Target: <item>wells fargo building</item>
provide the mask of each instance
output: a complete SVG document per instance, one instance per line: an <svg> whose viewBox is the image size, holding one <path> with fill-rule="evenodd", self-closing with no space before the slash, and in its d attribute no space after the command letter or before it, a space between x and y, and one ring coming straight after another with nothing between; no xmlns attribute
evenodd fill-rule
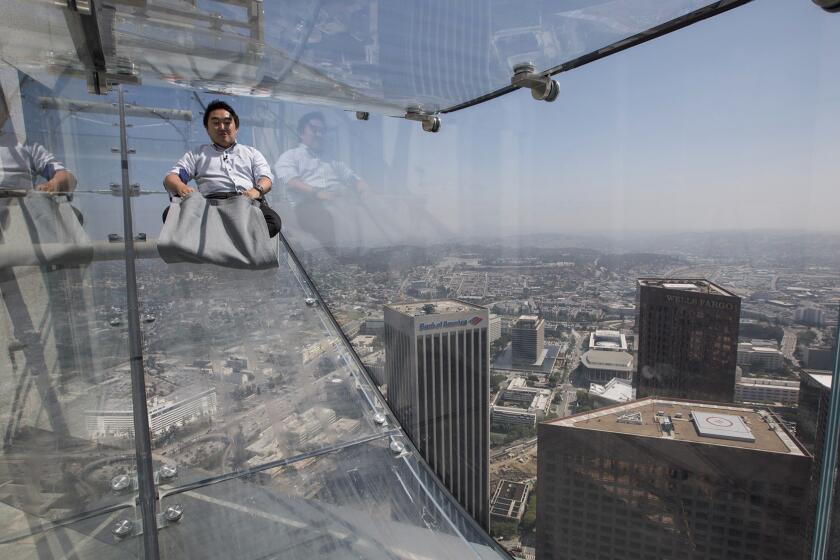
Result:
<svg viewBox="0 0 840 560"><path fill-rule="evenodd" d="M662 279L644 278L637 281L637 295L638 368L633 383L638 398L650 396L681 398L714 402L733 402L740 314L740 298L707 280L697 279Z"/></svg>

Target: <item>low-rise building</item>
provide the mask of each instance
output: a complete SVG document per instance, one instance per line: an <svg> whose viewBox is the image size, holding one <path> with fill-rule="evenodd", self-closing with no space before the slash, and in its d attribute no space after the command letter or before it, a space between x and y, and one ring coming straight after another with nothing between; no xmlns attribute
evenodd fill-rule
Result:
<svg viewBox="0 0 840 560"><path fill-rule="evenodd" d="M216 388L212 387L206 390L190 396L181 397L176 395L165 398L156 398L151 400L148 407L149 427L153 436L157 436L165 433L174 427L182 426L204 418L212 418L216 413L217 409ZM126 403L126 409L121 407L113 410L95 410L86 412L86 426L89 436L95 440L111 436L124 436L133 437L134 431L134 418L130 403Z"/></svg>
<svg viewBox="0 0 840 560"><path fill-rule="evenodd" d="M835 348L827 346L825 347L805 347L802 352L804 365L808 368L818 370L833 371L836 354Z"/></svg>
<svg viewBox="0 0 840 560"><path fill-rule="evenodd" d="M491 423L494 424L510 426L521 425L535 427L537 419L535 413L523 408L494 405L491 408Z"/></svg>
<svg viewBox="0 0 840 560"><path fill-rule="evenodd" d="M491 313L489 317L488 330L488 340L491 344L500 338L502 333L502 321L500 316Z"/></svg>
<svg viewBox="0 0 840 560"><path fill-rule="evenodd" d="M737 357L737 365L742 366L748 366L753 369L774 370L782 367L784 358L782 353L778 348L767 346L760 346L756 345L752 342L742 342L738 344Z"/></svg>
<svg viewBox="0 0 840 560"><path fill-rule="evenodd" d="M490 511L492 519L499 521L513 521L517 522L521 520L525 510L530 490L530 484L505 480L501 480L491 499Z"/></svg>
<svg viewBox="0 0 840 560"><path fill-rule="evenodd" d="M382 336L384 332L384 319L366 319L362 324L360 328L360 333L369 335Z"/></svg>
<svg viewBox="0 0 840 560"><path fill-rule="evenodd" d="M823 310L813 307L799 307L794 312L794 320L805 325L818 326L823 326L825 323L825 319Z"/></svg>
<svg viewBox="0 0 840 560"><path fill-rule="evenodd" d="M549 410L553 394L553 390L531 387L527 386L526 379L517 376L509 382L508 386L500 391L491 405L491 422L496 424L509 425L524 425L535 426L537 421L545 417ZM507 403L502 405L497 403Z"/></svg>
<svg viewBox="0 0 840 560"><path fill-rule="evenodd" d="M362 335L360 334L352 339L351 343L358 355L365 355L373 352L376 336L372 335Z"/></svg>
<svg viewBox="0 0 840 560"><path fill-rule="evenodd" d="M604 385L592 383L590 384L589 395L593 400L600 404L614 404L628 402L634 399L632 384L630 380L619 378L614 378Z"/></svg>
<svg viewBox="0 0 840 560"><path fill-rule="evenodd" d="M787 406L792 406L797 404L799 397L799 381L791 381L768 378L741 378L735 384L735 401L743 403L780 404Z"/></svg>
<svg viewBox="0 0 840 560"><path fill-rule="evenodd" d="M629 352L620 350L611 350L596 348L587 351L581 356L579 369L587 382L605 383L614 378L631 380L634 369L634 358Z"/></svg>
<svg viewBox="0 0 840 560"><path fill-rule="evenodd" d="M613 350L628 351L628 346L626 336L618 330L602 330L598 329L590 333L589 342L589 349Z"/></svg>

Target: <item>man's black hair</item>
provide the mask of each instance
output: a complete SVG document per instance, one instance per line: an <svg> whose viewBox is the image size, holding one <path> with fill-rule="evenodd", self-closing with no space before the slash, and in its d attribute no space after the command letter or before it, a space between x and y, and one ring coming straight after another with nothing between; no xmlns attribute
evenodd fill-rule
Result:
<svg viewBox="0 0 840 560"><path fill-rule="evenodd" d="M239 128L240 121L238 116L232 107L226 102L219 100L213 100L207 107L204 113L203 120L204 127L207 128L210 114L213 110L223 109L229 112L233 119L237 129Z"/></svg>
<svg viewBox="0 0 840 560"><path fill-rule="evenodd" d="M298 135L301 135L306 126L313 120L321 120L322 122L326 122L324 116L321 112L317 111L313 111L305 114L300 118L298 122L297 131Z"/></svg>

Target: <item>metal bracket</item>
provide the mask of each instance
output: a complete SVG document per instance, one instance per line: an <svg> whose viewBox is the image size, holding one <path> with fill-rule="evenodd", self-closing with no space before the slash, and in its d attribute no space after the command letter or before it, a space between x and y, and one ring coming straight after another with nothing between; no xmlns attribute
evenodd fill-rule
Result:
<svg viewBox="0 0 840 560"><path fill-rule="evenodd" d="M391 435L389 443L389 448L395 458L401 458L409 454L405 444L401 439Z"/></svg>
<svg viewBox="0 0 840 560"><path fill-rule="evenodd" d="M421 122L423 131L435 133L440 130L441 122L440 118L425 112L416 107L412 107L407 110L404 119Z"/></svg>
<svg viewBox="0 0 840 560"><path fill-rule="evenodd" d="M111 479L110 484L111 490L115 493L119 494L130 490L137 491L139 487L139 484L136 471L131 473L117 475ZM155 485L163 484L167 481L176 478L178 473L177 465L165 463L161 465L158 469L154 471L153 476Z"/></svg>
<svg viewBox="0 0 840 560"><path fill-rule="evenodd" d="M557 99L559 92L559 83L555 80L541 74L536 73L536 68L534 64L530 63L523 63L514 66L514 74L511 80L511 85L516 87L527 88L531 90L532 97L536 100L551 102Z"/></svg>
<svg viewBox="0 0 840 560"><path fill-rule="evenodd" d="M840 0L813 0L814 3L825 10L829 12L836 13L840 13Z"/></svg>
<svg viewBox="0 0 840 560"><path fill-rule="evenodd" d="M114 183L109 183L109 190L111 195L118 196L122 196L122 188L120 184ZM141 185L134 183L130 185L129 196L134 197L140 196L141 192Z"/></svg>
<svg viewBox="0 0 840 560"><path fill-rule="evenodd" d="M114 536L119 542L129 537L137 537L143 534L143 526L142 519L131 519L126 518L117 520L112 526L111 531ZM181 504L175 504L158 513L155 519L158 530L168 527L180 521L183 516L184 508Z"/></svg>
<svg viewBox="0 0 840 560"><path fill-rule="evenodd" d="M107 66L108 59L114 60L116 53L114 38L115 8L108 6L97 8L96 0L66 0L65 19L79 59L86 71L89 92L99 95L106 94L110 91L112 84L119 83L139 84L138 72L130 60L116 61L116 72L109 72Z"/></svg>

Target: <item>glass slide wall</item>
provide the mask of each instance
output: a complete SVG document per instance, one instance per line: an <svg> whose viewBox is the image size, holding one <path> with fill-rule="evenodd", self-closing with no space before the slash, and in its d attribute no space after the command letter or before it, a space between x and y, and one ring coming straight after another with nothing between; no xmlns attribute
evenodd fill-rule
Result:
<svg viewBox="0 0 840 560"><path fill-rule="evenodd" d="M827 435L832 374L836 371L840 252L837 140L840 135L840 20L805 2L640 1L409 3L349 2L141 1L102 3L11 2L1 9L0 86L0 556L6 558L451 558L734 559L809 558L817 518L820 465L835 449ZM203 120L209 102L227 101L239 115L238 143L259 149L274 175L267 201L283 220L282 235L271 241L278 265L261 270L162 260L158 248L163 212L171 203L161 181L185 152L210 141ZM559 96L551 105L510 87L514 67L527 61L538 71L558 70ZM599 56L720 11L727 12L584 66ZM824 547L840 553L840 531L830 528ZM441 118L436 135L422 121L427 115ZM507 94L467 108L477 97ZM94 30L85 10L100 14Z"/></svg>

